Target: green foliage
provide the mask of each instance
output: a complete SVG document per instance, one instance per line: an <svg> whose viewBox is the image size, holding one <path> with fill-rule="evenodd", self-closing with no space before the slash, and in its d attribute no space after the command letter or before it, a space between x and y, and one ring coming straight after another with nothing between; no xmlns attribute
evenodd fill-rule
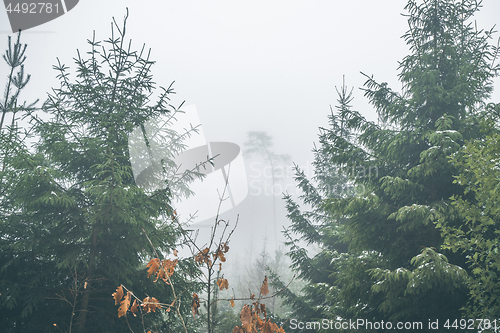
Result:
<svg viewBox="0 0 500 333"><path fill-rule="evenodd" d="M492 92L492 79L497 75L499 67L494 64L496 48L488 44L493 31L476 31L470 19L481 5L475 1L436 0L421 2L410 0L406 6L409 31L403 36L412 52L400 62L400 80L404 89L398 93L368 75L363 91L378 113L378 122L369 121L348 106L350 100L340 91L336 122L320 133L320 149L316 150L315 186L298 171L297 183L304 193L301 201L311 206L311 211L301 211L300 206L287 195L288 215L292 222L290 238L297 232L299 238L319 247L319 253L312 258L296 241L291 242L290 254L294 267L307 282L303 290L306 300L290 294L285 295L297 306L297 317L307 321L327 318L332 320L366 318L381 320L426 322L430 319L460 318L467 298L468 276L465 255L442 248L444 241L436 225L445 220L449 228L459 228L466 222L449 197L463 193L463 188L454 179L458 165L449 163L449 157L455 155L466 141L483 137L485 129L484 119L493 117L495 109L483 102ZM351 191L328 193L325 189L340 186L351 187Z"/></svg>
<svg viewBox="0 0 500 333"><path fill-rule="evenodd" d="M241 323L239 316L239 314L235 313L232 307L228 306L225 306L219 309L217 322L214 326L214 333L221 333L232 332L233 329Z"/></svg>
<svg viewBox="0 0 500 333"><path fill-rule="evenodd" d="M144 281L145 260L152 255L151 246L143 231L147 233L156 246L165 253L172 250L181 234L179 227L170 223L173 212L170 203L174 193L187 193L187 180L197 176L197 172L164 179L164 186L152 189L136 186L129 153L129 136L135 128L159 116L168 115L165 126L169 126L178 110L169 104L169 95L174 91L162 88L156 101L149 100L157 88L152 79L150 53L133 51L125 39L126 18L123 26L113 25L111 37L105 41L89 40L90 51L84 56L77 54L73 78L68 67L60 61L54 68L61 85L52 91L42 108L51 118L44 121L33 114L31 131L39 138L32 152L27 149L21 137L14 135L7 139L2 131L2 152L4 169L2 175L1 266L0 270L2 323L7 331L30 330L37 324L36 331L67 330L86 332L128 330L127 322L118 320L111 296L117 285L125 283L138 293L155 290L158 296L169 297L169 290L147 285ZM168 142L160 142L169 154L164 160L165 175L175 175L175 164L168 158L183 148L182 135L169 131ZM194 285L187 282L199 272L191 259L179 264L176 282L182 290L192 290ZM159 327L165 325L165 318L159 315L146 319L146 326ZM20 90L25 84L20 73L17 79L9 80ZM5 104L11 111L16 102L6 98ZM22 58L21 48L16 45L13 52ZM138 321L129 324L142 330L142 323ZM183 302L183 311L189 313L189 302ZM3 309L12 310L4 317ZM22 60L15 65L22 67Z"/></svg>
<svg viewBox="0 0 500 333"><path fill-rule="evenodd" d="M0 323L3 329L10 330L14 325L19 330L34 331L38 329L35 323L48 324L43 309L54 304L48 297L47 289L58 284L59 275L55 271L54 263L40 260L44 255L42 251L37 258L36 252L30 250L44 250L45 244L39 242L35 244L26 244L21 241L28 237L38 237L44 233L44 229L25 222L20 214L19 195L23 191L22 184L24 175L19 172L19 166L30 164L32 158L25 145L25 140L29 135L18 126L18 121L31 113L34 109L35 102L28 105L18 103L19 95L28 83L30 76L25 74L24 68L26 45L21 45L19 33L17 40L13 45L11 38L8 39L8 48L3 57L10 69L3 99L0 103L0 109L2 113L0 124L0 154L1 158L0 183L0 308L2 312ZM59 315L58 311L54 311L55 316ZM32 265L23 265L28 261ZM30 320L25 321L29 316Z"/></svg>
<svg viewBox="0 0 500 333"><path fill-rule="evenodd" d="M469 286L470 292L470 300L466 308L468 317L497 318L500 314L500 304L498 300L498 294L500 290L500 256L498 248L500 244L499 230L497 225L500 218L500 197L499 186L500 172L498 168L498 163L500 155L500 134L492 134L484 139L468 142L460 152L451 158L451 163L457 167L459 171L455 181L464 187L463 194L458 194L453 197L452 203L466 222L458 226L450 225L445 218L441 219L439 224L446 239L445 247L454 251L463 252L467 257L468 268L472 271Z"/></svg>
<svg viewBox="0 0 500 333"><path fill-rule="evenodd" d="M353 285L359 285L368 275L363 265L356 265L357 271L355 280L348 277L345 263L351 260L357 260L357 256L351 256L346 253L347 247L340 237L342 233L342 219L338 219L339 224L330 222L336 218L325 207L323 203L328 198L353 196L354 190L353 183L348 181L342 170L352 173L352 168L345 168L329 163L334 154L329 150L330 144L329 138L340 132L339 142L343 142L352 135L351 131L345 127L346 123L342 111L352 110L349 104L352 99L351 94L344 85L339 92L338 114L333 112L329 115L330 128L322 128L320 136L320 146L314 149L315 159L313 163L315 170L314 177L312 181L307 178L304 172L295 166L296 174L295 178L297 185L304 194L299 198L310 210L303 211L301 207L290 194L285 195L288 218L293 222L286 233L289 248L288 254L292 262L291 266L297 273L298 283L303 286L299 292L295 292L282 281L276 273L270 275L273 286L276 290L285 289L280 294L291 307L292 313L289 317L304 321L327 318L334 314L338 316L346 315L340 304L342 300L337 296L341 293L348 295L354 290ZM317 245L321 247L321 251L312 257L309 253L310 249L306 249L302 242L308 245ZM340 281L337 286L331 281ZM293 238L298 234L300 238Z"/></svg>
<svg viewBox="0 0 500 333"><path fill-rule="evenodd" d="M421 311L420 307L430 301L428 292L438 290L442 293L448 293L452 296L447 300L456 299L454 292L460 289L467 280L467 274L465 270L458 266L448 263L448 259L442 254L437 252L431 248L424 248L421 253L411 259L411 266L415 267L414 269L401 267L395 270L377 268L369 270L372 277L379 281L371 287L372 291L376 293L383 293L387 296L380 305L380 309L385 313L391 313L391 319L398 320L398 319L414 315L416 311Z"/></svg>

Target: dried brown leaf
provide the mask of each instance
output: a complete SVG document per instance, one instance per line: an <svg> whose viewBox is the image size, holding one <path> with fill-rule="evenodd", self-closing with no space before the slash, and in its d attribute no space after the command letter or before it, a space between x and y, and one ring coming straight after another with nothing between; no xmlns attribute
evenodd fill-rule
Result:
<svg viewBox="0 0 500 333"><path fill-rule="evenodd" d="M149 263L147 264L146 268L149 267L148 274L148 278L151 277L152 274L156 274L158 272L160 265L160 260L157 258L153 258L155 259L151 259Z"/></svg>
<svg viewBox="0 0 500 333"><path fill-rule="evenodd" d="M128 310L130 306L130 300L131 296L129 295L132 293L128 292L127 293L122 301L121 300L120 306L118 310L118 317L121 317L125 315Z"/></svg>
<svg viewBox="0 0 500 333"><path fill-rule="evenodd" d="M170 312L172 307L174 307L175 301L175 300L166 308L166 312Z"/></svg>
<svg viewBox="0 0 500 333"><path fill-rule="evenodd" d="M146 312L147 313L152 312L150 311L155 312L156 308L161 308L161 305L158 300L154 297L149 297L148 295L143 301L142 307Z"/></svg>
<svg viewBox="0 0 500 333"><path fill-rule="evenodd" d="M267 295L269 293L268 284L268 279L266 275L262 285L260 289L260 293L263 295Z"/></svg>
<svg viewBox="0 0 500 333"><path fill-rule="evenodd" d="M196 315L199 315L198 310L199 306L200 308L199 296L195 293L193 293L193 297L191 306L192 312L193 317L196 319Z"/></svg>
<svg viewBox="0 0 500 333"><path fill-rule="evenodd" d="M173 260L167 259L168 260L163 260L162 265L168 277L172 276L174 274L175 268L178 262L178 259Z"/></svg>
<svg viewBox="0 0 500 333"><path fill-rule="evenodd" d="M116 292L112 294L115 300L115 305L121 304L120 303L121 298L122 300L123 295L124 295L122 286L119 286L116 290Z"/></svg>
<svg viewBox="0 0 500 333"><path fill-rule="evenodd" d="M218 278L217 284L220 290L227 289L228 289L228 280L224 278L220 278L219 280Z"/></svg>
<svg viewBox="0 0 500 333"><path fill-rule="evenodd" d="M246 333L247 332L250 333L252 330L252 315L250 307L248 305L244 305L240 314L240 319L242 323L242 327Z"/></svg>
<svg viewBox="0 0 500 333"><path fill-rule="evenodd" d="M266 309L265 304L261 303L263 304L260 304L260 312L265 316L263 317L267 318L267 313Z"/></svg>
<svg viewBox="0 0 500 333"><path fill-rule="evenodd" d="M264 323L262 331L262 333L271 333L275 332L278 329L277 325L273 323L268 320Z"/></svg>
<svg viewBox="0 0 500 333"><path fill-rule="evenodd" d="M134 301L131 307L130 306L130 311L134 316L135 318L137 311L138 313L138 304L136 299L134 299Z"/></svg>

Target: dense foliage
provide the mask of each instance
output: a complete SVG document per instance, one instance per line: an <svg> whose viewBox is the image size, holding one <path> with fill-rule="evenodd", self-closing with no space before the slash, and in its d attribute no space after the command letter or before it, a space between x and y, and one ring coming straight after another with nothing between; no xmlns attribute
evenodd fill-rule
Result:
<svg viewBox="0 0 500 333"><path fill-rule="evenodd" d="M136 127L143 128L146 121L168 114L165 134L160 136L165 152L163 170L174 167L169 158L182 149L182 135L168 130L176 109L168 103L172 88L163 89L154 103L149 99L156 88L149 71L153 63L143 48L140 52L133 51L125 39L125 23L122 28L115 24L110 39L103 42L89 39L90 50L84 58L79 52L75 60L75 78L71 77L68 67L60 62L54 68L60 81L60 87L52 90L42 108L50 117L39 117L28 109L32 125L29 130L37 140L34 150L29 148L20 130L12 127L2 131L2 192L0 270L1 293L0 297L1 323L4 331L38 331L121 332L128 329L127 321L119 321L110 296L119 284L124 283L138 292L147 290L168 297L169 290L146 282L143 274L146 260L152 255L153 249L144 232L163 253L172 250L180 235L179 227L169 222L173 213L170 204L172 193L186 191L186 182L197 173L164 179L164 186L149 188L138 187L135 181L129 154L130 135ZM177 275L173 279L184 290L195 290L187 275L197 275L193 260L179 262ZM146 327L163 327L170 319L158 315L147 318ZM4 110L14 113L15 101L7 96ZM184 302L184 311L189 313L189 304ZM20 85L13 75L13 83L20 89ZM149 148L154 145L144 137ZM14 49L22 49L18 41Z"/></svg>
<svg viewBox="0 0 500 333"><path fill-rule="evenodd" d="M447 319L460 319L471 287L473 298L482 299L479 303L497 297L493 289L485 289L478 280L470 281L471 267L467 263L480 257L481 266L473 269L479 274L489 267L490 280L495 266L490 260L495 255L492 240L485 242L480 254L471 258L468 254L471 243L461 242L463 251L448 251L440 226L446 224L447 228L461 230L471 218L462 213L469 210L455 197L464 194L465 176L454 177L464 170L450 161L467 141L484 138L488 134L481 125L488 114L485 102L492 90L492 79L499 73L495 62L496 48L488 43L493 31L476 31L472 18L481 5L475 1L436 0L421 2L410 0L406 7L409 29L404 37L412 52L400 62L399 77L403 88L400 93L368 76L363 91L379 115L379 122L369 121L349 106L351 98L344 88L340 92L338 112L331 115L331 127L320 132L320 147L316 149L315 176L311 182L298 170L296 180L304 193L301 200L313 210L303 211L290 195L286 197L291 225L289 236L298 233L301 239L320 247L320 252L311 258L295 239L290 239L291 255L295 268L307 282L302 297L289 292L288 299L296 305L295 317L306 322L325 318L335 321L363 318L370 321L422 322L424 331L429 329L428 322L438 320L443 325ZM343 187L352 187L351 191L331 191ZM464 197L475 200L469 189ZM491 238L497 239L492 225ZM476 312L489 316L495 313Z"/></svg>
<svg viewBox="0 0 500 333"><path fill-rule="evenodd" d="M456 177L455 182L463 186L463 194L452 196L452 204L464 219L464 224L456 226L448 224L447 218L441 218L438 223L445 237L445 248L465 253L470 273L469 287L470 291L470 297L466 309L467 318L500 318L500 305L498 297L500 290L500 256L498 248L500 240L498 227L500 198L498 190L500 176L499 171L500 137L497 126L499 117L500 104L488 104L487 109L488 114L484 123L485 138L469 141L451 160L460 172Z"/></svg>

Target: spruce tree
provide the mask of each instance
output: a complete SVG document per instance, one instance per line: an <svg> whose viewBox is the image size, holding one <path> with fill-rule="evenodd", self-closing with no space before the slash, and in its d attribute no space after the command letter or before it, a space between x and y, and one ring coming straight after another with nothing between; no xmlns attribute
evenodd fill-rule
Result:
<svg viewBox="0 0 500 333"><path fill-rule="evenodd" d="M286 168L286 164L292 159L288 154L277 154L272 150L273 140L266 132L258 131L250 131L248 134L248 141L243 144L247 147L244 151L244 155L248 157L255 155L262 157L267 163L269 163L271 175L271 187L270 194L272 198L273 208L273 227L274 243L277 248L278 246L278 225L276 213L277 209L276 204L276 199L275 186L278 180L283 177L283 169ZM267 196L267 182L264 185L264 191Z"/></svg>
<svg viewBox="0 0 500 333"><path fill-rule="evenodd" d="M293 313L291 317L303 322L326 318L324 314L330 312L342 317L348 316L345 310L336 302L341 300L341 292L346 299L353 289L347 283L357 283L348 274L344 266L340 267L340 263L348 259L347 246L339 241L344 219L338 219L327 210L323 202L330 198L352 198L360 188L356 188L354 183L345 176L345 170L330 162L334 156L330 153L331 136L336 135L346 140L354 139L353 134L347 127L345 116L348 112L353 112L351 104L353 99L352 90L348 89L344 82L341 89L337 89L338 96L336 110L331 109L328 128L320 128L319 146L314 148L314 174L312 179L308 179L303 170L295 165L295 180L302 193L299 204L292 195L286 194L284 198L286 202L287 216L292 222L290 227L286 231L287 243L289 250L288 254L292 261L292 269L298 273L298 285L304 284L302 292L297 294L286 288L282 294L292 306ZM286 281L280 281L277 274L272 274L271 279L278 290L285 288ZM340 279L333 278L334 273L347 275L343 279L346 284L342 285L338 282L334 285L331 281ZM314 247L320 246L320 251L311 257L309 251L315 252ZM331 260L343 256L341 260Z"/></svg>
<svg viewBox="0 0 500 333"><path fill-rule="evenodd" d="M299 205L288 197L292 229L303 238L320 246L321 252L312 259L297 245L292 246L292 259L307 283L304 289L309 297L307 303L299 298L297 304L308 311L309 320L328 318L332 320L361 318L373 321L399 321L422 322L425 332L429 320L438 320L443 326L447 319L461 319L461 309L467 299L467 268L465 255L442 249L443 239L436 223L445 219L450 227L464 224L464 219L451 204L451 196L463 193L463 189L453 181L458 169L447 160L468 140L481 137L480 119L483 114L485 101L492 91L492 79L496 76L498 68L494 66L494 47L488 43L493 31L477 31L471 18L480 7L479 1L436 0L421 2L410 0L405 8L410 30L403 36L412 52L400 62L399 76L403 89L398 93L368 75L364 90L365 94L378 113L379 123L369 121L360 113L348 108L341 110L339 116L343 121L343 130L334 127L320 135L321 149L316 157L326 159L335 173L347 178L346 183L354 186L352 193L328 198L307 185L302 174L296 175L305 193L304 202L312 205L313 212L300 212ZM325 217L316 219L317 210ZM329 183L320 180L318 187Z"/></svg>
<svg viewBox="0 0 500 333"><path fill-rule="evenodd" d="M145 322L119 319L111 295L120 284L124 283L138 294L153 293L164 299L171 297L169 289L145 281L145 261L153 255L153 249L145 233L159 252L165 254L174 250L183 230L170 222L175 214L170 205L173 193L186 192L187 180L200 175L194 171L163 180L164 186L145 188L137 186L132 169L129 148L131 133L138 127L143 129L145 122L167 116L165 133L156 137L166 142L155 143L165 148L162 170L175 174L176 168L170 157L183 149L182 136L168 129L178 109L169 104L169 96L174 90L162 88L156 101L150 100L157 87L152 79L150 54L143 49L135 52L125 38L126 16L123 26L113 23L111 37L102 43L94 38L88 41L90 49L84 56L78 52L75 60L75 78L71 75L69 67L60 62L54 67L61 86L52 90L43 106L50 119L46 120L32 116L33 130L38 139L33 152L20 146L9 145L17 158L10 164L17 178L11 178L9 196L10 212L2 211L2 283L8 287L6 292L2 291L2 305L14 309L23 308L21 316L14 315L6 323L6 331L30 331L36 324L40 332L57 328L76 332L122 332L132 328L140 330L168 325L174 330L177 320L159 315L146 317ZM181 290L192 290L195 285L188 281L198 273L191 259L179 263L174 281ZM188 301L182 303L184 313L189 313ZM147 147L154 144L144 137Z"/></svg>
<svg viewBox="0 0 500 333"><path fill-rule="evenodd" d="M5 332L37 331L37 323L44 322L44 318L48 313L47 306L48 289L57 284L57 276L54 265L37 259L37 253L41 257L46 254L42 251L30 251L32 247L22 241L29 237L40 237L40 229L33 228L28 224L24 223L20 217L19 196L19 185L23 179L18 166L31 158L25 143L30 134L17 124L34 111L36 103L19 102L19 97L29 83L30 77L25 71L24 64L27 57L27 45L20 42L20 32L15 43L8 36L8 47L2 57L9 68L6 85L3 97L0 103L1 116L0 125L0 254L0 325ZM54 311L52 316L57 317L58 313ZM42 244L35 245L40 249Z"/></svg>

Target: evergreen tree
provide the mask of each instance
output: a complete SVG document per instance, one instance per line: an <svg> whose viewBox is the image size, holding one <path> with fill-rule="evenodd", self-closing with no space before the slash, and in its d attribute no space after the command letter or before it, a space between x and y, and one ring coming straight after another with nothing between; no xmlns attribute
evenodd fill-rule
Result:
<svg viewBox="0 0 500 333"><path fill-rule="evenodd" d="M278 248L278 226L276 214L276 199L275 186L279 178L283 177L283 171L286 167L286 165L292 158L286 154L277 154L272 151L273 142L271 137L266 132L256 131L248 132L248 141L244 143L247 148L244 151L245 156L259 155L270 164L271 178L271 193L273 205L273 227L274 243Z"/></svg>
<svg viewBox="0 0 500 333"><path fill-rule="evenodd" d="M21 33L17 37L17 41L13 44L10 35L8 39L8 48L3 57L10 69L3 99L0 103L1 116L0 125L0 154L1 158L0 183L0 307L1 311L0 322L1 327L7 331L34 331L38 329L34 323L44 321L44 316L48 313L42 309L48 304L46 290L55 285L56 276L53 265L36 260L36 253L28 250L28 246L21 241L36 234L39 230L30 228L29 224L23 224L19 217L19 207L17 203L18 186L22 178L17 166L25 161L29 155L25 145L25 140L29 137L28 133L18 126L18 121L32 113L36 102L29 105L19 103L19 96L29 82L30 76L25 74L24 68L27 46L20 43ZM23 265L30 261L33 265ZM34 313L37 308L42 310ZM57 317L57 310L53 313Z"/></svg>
<svg viewBox="0 0 500 333"><path fill-rule="evenodd" d="M340 90L337 89L338 97L336 111L332 110L329 116L329 128L320 128L319 146L313 149L315 159L313 163L314 173L312 180L308 179L304 172L295 165L297 187L304 193L299 198L303 205L298 204L290 194L285 195L288 217L292 223L286 234L288 240L289 254L292 261L292 267L298 274L299 284L305 284L300 293L294 293L287 287L282 294L292 306L293 313L290 317L302 321L326 318L324 313L331 312L343 317L347 316L346 312L336 304L336 299L340 299L339 293L343 293L347 296L353 290L346 285L333 286L325 282L332 281L332 274L347 274L344 268L336 264L342 261L332 261L332 257L347 256L347 246L339 241L339 236L341 232L343 219L337 219L324 207L323 202L329 198L352 198L358 189L345 175L345 170L330 162L333 157L329 148L331 143L329 139L333 134L345 139L354 139L353 133L347 127L345 115L352 111L352 90L348 90L345 81ZM277 291L285 288L285 282L276 274L272 274L271 279ZM309 251L316 252L311 246L320 246L320 251L313 256L308 255ZM344 282L357 283L350 277L346 276ZM304 211L306 207L310 209Z"/></svg>
<svg viewBox="0 0 500 333"><path fill-rule="evenodd" d="M304 289L308 296L307 300L288 295L297 305L297 313L306 313L310 320L328 318L332 320L361 318L373 321L399 321L422 322L425 332L429 320L438 320L443 325L447 319L462 318L461 308L467 300L465 255L448 251L440 254L443 238L435 223L446 219L448 226L461 226L465 221L451 204L451 196L463 193L463 188L453 182L456 166L448 162L448 157L458 151L465 140L481 137L480 120L484 113L484 102L492 90L492 80L498 68L493 65L495 49L488 43L493 31L476 31L471 19L481 5L476 1L435 0L422 2L410 0L407 5L409 30L404 36L412 52L401 61L399 78L404 87L400 93L391 90L386 83L379 83L368 76L363 91L377 111L381 125L367 120L358 112L346 107L339 112L343 130L334 127L320 135L321 148L316 155L317 160L326 159L335 173L347 178L345 183L354 186L354 191L325 199L325 194L309 184L302 173L296 174L299 185L304 191L303 201L312 206L312 212L301 212L298 204L288 197L288 209L293 231L309 242L318 244L322 251L311 259L304 249L295 244L291 249L294 266L308 282ZM328 185L328 181L320 180L318 187Z"/></svg>
<svg viewBox="0 0 500 333"><path fill-rule="evenodd" d="M67 66L59 62L54 68L58 73L60 87L52 90L42 108L52 117L46 121L33 117L33 131L40 138L32 154L22 145L11 143L4 148L14 151L9 165L17 176L9 180L9 192L1 194L8 199L9 207L2 210L2 273L1 280L6 289L2 290L2 306L21 312L1 312L6 331L49 331L53 329L83 332L123 332L131 327L142 330L142 321L127 321L118 319L111 295L118 285L125 283L137 293L153 292L164 299L171 297L169 289L144 281L145 260L152 256L153 250L144 232L162 253L168 253L174 249L182 231L178 227L168 222L175 214L170 205L173 193L186 192L186 181L200 174L194 171L174 178L164 179L165 186L152 188L138 188L134 178L129 151L130 135L137 126L143 129L146 121L168 114L165 132L157 137L165 142L155 143L166 149L162 169L175 175L175 166L169 157L183 149L182 136L167 129L178 109L169 104L169 95L173 92L171 88L163 89L155 103L149 100L155 89L150 70L153 63L143 48L140 52L132 51L130 42L126 45L125 35L126 17L123 27L113 24L111 37L104 42L89 40L90 50L85 58L79 52L75 59L76 78L71 77ZM193 290L193 284L188 282L198 272L192 259L179 263L174 281L181 290ZM158 315L145 317L146 328L161 327L170 321L170 328L175 329L175 318ZM189 313L189 302L182 302L184 312ZM151 148L154 144L144 137L147 147Z"/></svg>

